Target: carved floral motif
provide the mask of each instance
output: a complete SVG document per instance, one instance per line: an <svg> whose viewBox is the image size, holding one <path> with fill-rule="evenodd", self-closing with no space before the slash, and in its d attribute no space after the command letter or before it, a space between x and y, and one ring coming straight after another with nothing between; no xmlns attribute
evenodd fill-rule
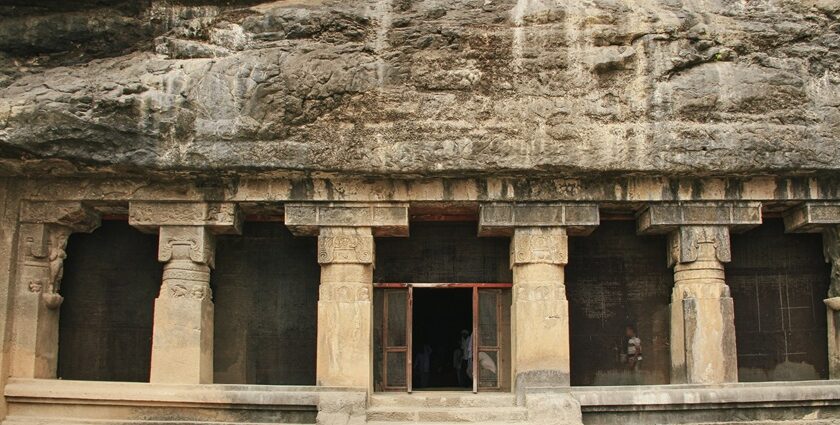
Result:
<svg viewBox="0 0 840 425"><path fill-rule="evenodd" d="M331 263L346 263L369 264L373 262L374 256L374 244L372 236L346 234L340 234L336 235L327 235L319 237L318 250L318 262L322 264Z"/></svg>
<svg viewBox="0 0 840 425"><path fill-rule="evenodd" d="M554 233L521 233L517 232L512 239L511 254L510 262L512 266L516 264L537 263L564 264L568 264L568 244L566 234L558 232Z"/></svg>

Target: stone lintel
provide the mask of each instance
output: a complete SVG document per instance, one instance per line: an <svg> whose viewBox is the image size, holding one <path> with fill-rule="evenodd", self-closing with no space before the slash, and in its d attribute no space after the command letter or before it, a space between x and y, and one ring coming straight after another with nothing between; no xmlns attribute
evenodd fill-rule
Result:
<svg viewBox="0 0 840 425"><path fill-rule="evenodd" d="M827 227L840 225L840 202L806 202L785 212L784 217L785 228L787 232L798 233L817 233L821 232Z"/></svg>
<svg viewBox="0 0 840 425"><path fill-rule="evenodd" d="M242 222L242 216L236 203L222 202L153 202L139 201L129 203L129 224L147 233L156 233L161 226L200 226L207 227L213 234L241 234Z"/></svg>
<svg viewBox="0 0 840 425"><path fill-rule="evenodd" d="M63 226L68 228L74 232L91 232L100 226L100 216L91 208L79 201L59 201L55 202L47 201L24 201L21 206L20 222L26 224L46 224Z"/></svg>
<svg viewBox="0 0 840 425"><path fill-rule="evenodd" d="M679 202L677 203L656 203L646 206L637 216L637 233L642 234L667 234L683 226L727 226L731 232L736 233L746 231L762 224L761 204L757 202Z"/></svg>
<svg viewBox="0 0 840 425"><path fill-rule="evenodd" d="M298 236L319 236L321 228L338 227L370 227L374 236L383 237L406 237L409 233L409 215L407 203L287 203L285 207L285 223L292 233Z"/></svg>
<svg viewBox="0 0 840 425"><path fill-rule="evenodd" d="M512 236L516 227L564 227L569 235L576 236L589 235L600 222L598 206L595 204L577 203L489 203L481 205L479 221L479 236Z"/></svg>

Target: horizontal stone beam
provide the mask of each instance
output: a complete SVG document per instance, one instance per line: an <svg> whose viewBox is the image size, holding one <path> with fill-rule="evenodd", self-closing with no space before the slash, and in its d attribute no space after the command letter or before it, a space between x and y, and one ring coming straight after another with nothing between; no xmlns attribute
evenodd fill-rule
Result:
<svg viewBox="0 0 840 425"><path fill-rule="evenodd" d="M479 236L511 236L516 227L565 227L568 234L575 236L589 235L600 222L598 207L594 204L572 203L492 203L481 205L479 221Z"/></svg>
<svg viewBox="0 0 840 425"><path fill-rule="evenodd" d="M787 232L803 233L821 233L826 226L834 226L840 224L840 202L807 202L787 211L784 215L784 219L785 227Z"/></svg>
<svg viewBox="0 0 840 425"><path fill-rule="evenodd" d="M290 203L285 205L284 221L286 225L293 234L300 236L318 236L321 227L371 227L374 236L382 237L393 236L407 237L409 233L409 219L408 204L404 203Z"/></svg>
<svg viewBox="0 0 840 425"><path fill-rule="evenodd" d="M205 226L214 234L241 234L242 217L237 204L225 202L129 202L129 224L144 232L155 233L162 226Z"/></svg>
<svg viewBox="0 0 840 425"><path fill-rule="evenodd" d="M77 232L91 232L100 226L100 215L91 208L79 201L59 201L55 202L47 201L24 201L21 206L21 212L19 222L27 224L53 224L67 227Z"/></svg>
<svg viewBox="0 0 840 425"><path fill-rule="evenodd" d="M683 226L727 226L731 232L742 232L762 224L761 204L757 202L682 202L680 203L657 203L648 205L637 215L637 233L642 234L664 234L669 233Z"/></svg>

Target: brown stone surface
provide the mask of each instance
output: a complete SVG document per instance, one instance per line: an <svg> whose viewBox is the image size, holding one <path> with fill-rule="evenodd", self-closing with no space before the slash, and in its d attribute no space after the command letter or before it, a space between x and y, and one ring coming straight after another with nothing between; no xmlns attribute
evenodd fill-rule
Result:
<svg viewBox="0 0 840 425"><path fill-rule="evenodd" d="M575 175L631 173L678 175L836 172L840 157L837 143L840 114L836 100L840 91L836 2L828 0L758 2L645 0L634 2L556 2L540 0L314 1L146 1L15 2L0 9L5 17L0 27L0 144L5 173L29 172L49 168L61 174L114 169L148 174L156 171L239 172L337 171L370 175L536 174Z"/></svg>

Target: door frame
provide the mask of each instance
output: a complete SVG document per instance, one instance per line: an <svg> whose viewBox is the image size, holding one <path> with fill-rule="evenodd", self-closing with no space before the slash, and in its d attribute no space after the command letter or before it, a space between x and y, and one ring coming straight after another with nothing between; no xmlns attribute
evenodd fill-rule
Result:
<svg viewBox="0 0 840 425"><path fill-rule="evenodd" d="M413 292L414 288L433 289L472 289L472 333L473 337L472 346L472 373L473 377L472 392L477 394L479 387L479 339L477 338L479 330L479 289L512 289L512 283L419 283L397 282L388 282L386 283L374 283L373 288L378 289L407 289L407 297L408 301L406 323L407 328L406 337L407 346L406 359L406 377L407 393L413 393ZM385 326L387 330L387 321Z"/></svg>

